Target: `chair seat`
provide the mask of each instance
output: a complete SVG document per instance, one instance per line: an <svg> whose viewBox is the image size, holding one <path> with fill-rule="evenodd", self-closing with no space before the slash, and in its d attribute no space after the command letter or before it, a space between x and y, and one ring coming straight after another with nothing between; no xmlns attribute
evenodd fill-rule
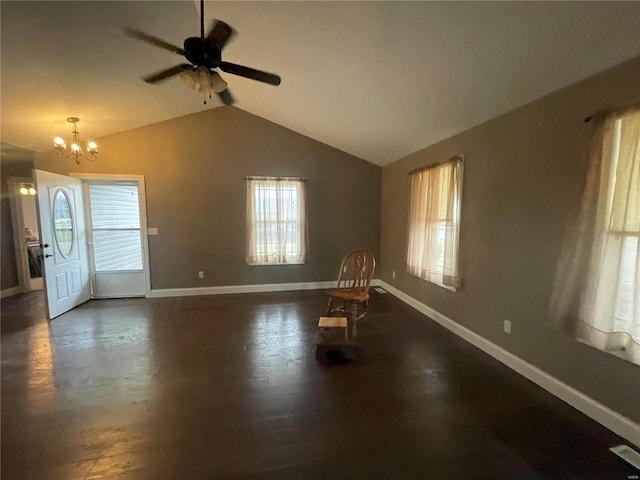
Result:
<svg viewBox="0 0 640 480"><path fill-rule="evenodd" d="M329 295L332 297L355 301L363 302L369 300L369 294L361 289L356 287L357 288L347 288L333 289L329 291Z"/></svg>

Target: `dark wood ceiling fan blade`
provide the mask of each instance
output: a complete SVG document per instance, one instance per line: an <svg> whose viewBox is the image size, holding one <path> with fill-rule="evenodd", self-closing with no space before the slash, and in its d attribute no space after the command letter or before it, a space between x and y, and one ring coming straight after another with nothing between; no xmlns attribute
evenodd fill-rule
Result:
<svg viewBox="0 0 640 480"><path fill-rule="evenodd" d="M142 78L145 82L153 84L167 79L171 77L193 68L192 64L181 64L152 74Z"/></svg>
<svg viewBox="0 0 640 480"><path fill-rule="evenodd" d="M223 61L220 64L220 68L224 71L228 73L270 84L276 86L280 85L281 79L278 75L258 70L248 67Z"/></svg>
<svg viewBox="0 0 640 480"><path fill-rule="evenodd" d="M124 30L127 35L133 38L140 40L150 44L164 49L184 56L187 52L183 49L169 43L161 39L138 30L129 27L125 27Z"/></svg>
<svg viewBox="0 0 640 480"><path fill-rule="evenodd" d="M224 105L233 105L235 101L235 100L231 93L230 93L229 89L225 89L224 91L217 93L217 94Z"/></svg>
<svg viewBox="0 0 640 480"><path fill-rule="evenodd" d="M224 22L216 19L213 23L211 29L206 38L207 42L214 48L218 50L222 50L235 33L235 30L230 26Z"/></svg>

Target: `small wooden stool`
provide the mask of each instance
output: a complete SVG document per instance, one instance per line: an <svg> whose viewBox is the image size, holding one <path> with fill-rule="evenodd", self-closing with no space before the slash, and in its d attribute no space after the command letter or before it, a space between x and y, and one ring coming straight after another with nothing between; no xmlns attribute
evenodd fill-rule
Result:
<svg viewBox="0 0 640 480"><path fill-rule="evenodd" d="M320 317L318 324L318 328L315 339L316 349L316 357L320 357L330 353L337 353L340 357L344 357L345 353L345 348L350 345L348 333L348 323L346 317Z"/></svg>

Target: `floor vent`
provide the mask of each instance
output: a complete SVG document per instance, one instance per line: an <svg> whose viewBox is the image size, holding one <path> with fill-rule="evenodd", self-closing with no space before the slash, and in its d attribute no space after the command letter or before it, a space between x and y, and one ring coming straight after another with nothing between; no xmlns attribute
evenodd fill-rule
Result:
<svg viewBox="0 0 640 480"><path fill-rule="evenodd" d="M374 289L377 293L384 294L388 293L387 291L380 287L374 287Z"/></svg>
<svg viewBox="0 0 640 480"><path fill-rule="evenodd" d="M640 454L627 445L620 445L609 449L614 453L627 462L632 465L640 471Z"/></svg>

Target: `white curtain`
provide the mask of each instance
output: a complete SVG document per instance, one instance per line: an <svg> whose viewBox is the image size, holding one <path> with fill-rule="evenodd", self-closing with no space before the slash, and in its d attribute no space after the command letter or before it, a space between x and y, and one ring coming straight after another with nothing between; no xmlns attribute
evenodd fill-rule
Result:
<svg viewBox="0 0 640 480"><path fill-rule="evenodd" d="M305 262L307 252L306 241L305 193L303 180L284 178L260 178L252 177L247 179L247 230L246 261L250 264L299 264Z"/></svg>
<svg viewBox="0 0 640 480"><path fill-rule="evenodd" d="M590 152L587 180L580 214L564 247L552 299L552 314L557 321L573 323L576 327L578 339L602 350L614 352L640 365L640 108L633 108L596 117Z"/></svg>
<svg viewBox="0 0 640 480"><path fill-rule="evenodd" d="M462 185L462 158L458 157L453 160L417 171L411 175L411 193L409 223L409 237L407 259L408 272L435 283L454 289L460 287L459 262L459 238Z"/></svg>

